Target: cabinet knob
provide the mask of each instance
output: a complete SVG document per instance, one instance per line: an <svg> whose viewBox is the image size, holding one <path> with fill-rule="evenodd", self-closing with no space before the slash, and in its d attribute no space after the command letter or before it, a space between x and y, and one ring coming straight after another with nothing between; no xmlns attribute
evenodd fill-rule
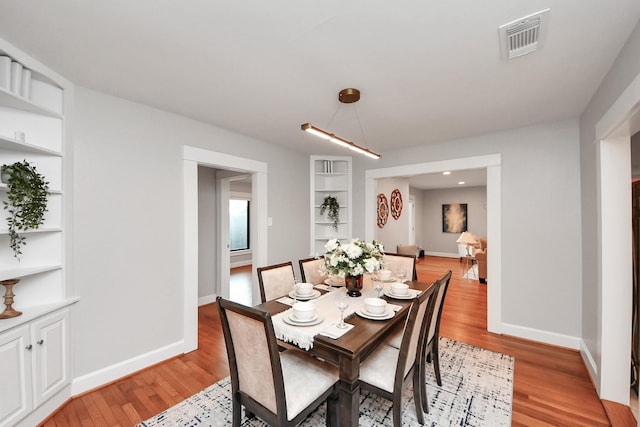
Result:
<svg viewBox="0 0 640 427"><path fill-rule="evenodd" d="M30 344L25 347L26 350L30 350L32 349L32 345Z"/></svg>
<svg viewBox="0 0 640 427"><path fill-rule="evenodd" d="M45 342L43 341L45 340L41 339L37 341L37 344L41 345Z"/></svg>

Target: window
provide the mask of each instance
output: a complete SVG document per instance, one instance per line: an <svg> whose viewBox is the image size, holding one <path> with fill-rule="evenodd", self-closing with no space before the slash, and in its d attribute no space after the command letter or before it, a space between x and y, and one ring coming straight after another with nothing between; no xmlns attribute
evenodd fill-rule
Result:
<svg viewBox="0 0 640 427"><path fill-rule="evenodd" d="M246 250L250 249L250 234L249 223L250 201L245 199L229 199L230 231L230 250L233 251Z"/></svg>

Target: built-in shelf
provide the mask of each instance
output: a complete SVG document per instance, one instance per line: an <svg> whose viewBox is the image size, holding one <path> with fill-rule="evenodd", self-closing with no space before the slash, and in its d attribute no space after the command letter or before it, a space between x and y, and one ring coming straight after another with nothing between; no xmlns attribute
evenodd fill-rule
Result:
<svg viewBox="0 0 640 427"><path fill-rule="evenodd" d="M42 233L61 232L63 228L59 227L41 227L37 229L31 229L17 232L19 233L17 234L33 234ZM0 235L4 235L9 234L8 229L0 229Z"/></svg>
<svg viewBox="0 0 640 427"><path fill-rule="evenodd" d="M75 297L69 299L53 303L21 308L22 315L12 318L0 320L0 333L29 322L32 320L78 302L79 298Z"/></svg>
<svg viewBox="0 0 640 427"><path fill-rule="evenodd" d="M325 251L324 244L329 240L335 238L346 240L351 238L352 216L350 207L352 196L352 174L351 157L331 156L310 156L310 162L311 171L310 178L310 190L311 194L310 213L311 245L310 254L321 253ZM338 229L334 231L334 222L328 219L327 212L320 214L322 201L328 196L336 197L340 206L340 219L338 223Z"/></svg>
<svg viewBox="0 0 640 427"><path fill-rule="evenodd" d="M58 151L45 148L39 146L28 142L19 140L9 137L0 135L0 149L15 150L39 154L46 154L56 156L62 156L62 153Z"/></svg>
<svg viewBox="0 0 640 427"><path fill-rule="evenodd" d="M0 191L4 191L4 192L8 191L8 185L4 183L0 182ZM48 194L62 194L62 192L61 190L53 189L49 189L48 192Z"/></svg>
<svg viewBox="0 0 640 427"><path fill-rule="evenodd" d="M29 100L1 88L0 89L0 105L25 111L57 118L62 118L63 116L57 112L36 104Z"/></svg>
<svg viewBox="0 0 640 427"><path fill-rule="evenodd" d="M0 280L7 280L26 277L32 275L58 270L63 267L60 265L42 265L34 267L21 267L8 269L4 270L0 270Z"/></svg>

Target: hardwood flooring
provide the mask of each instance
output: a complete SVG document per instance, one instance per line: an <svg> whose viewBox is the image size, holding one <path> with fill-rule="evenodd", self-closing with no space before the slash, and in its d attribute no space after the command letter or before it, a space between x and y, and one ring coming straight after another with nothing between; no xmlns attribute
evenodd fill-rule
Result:
<svg viewBox="0 0 640 427"><path fill-rule="evenodd" d="M433 257L426 257L417 263L418 278L422 281L433 281L452 269L453 275L445 302L440 332L442 336L515 357L514 389L512 426L611 426L610 422L578 352L511 337L491 334L486 331L486 285L479 284L477 280L462 279L463 268L458 259ZM199 309L199 350L171 359L72 399L41 425L47 426L132 426L175 404L228 375L228 364L216 304L210 304Z"/></svg>

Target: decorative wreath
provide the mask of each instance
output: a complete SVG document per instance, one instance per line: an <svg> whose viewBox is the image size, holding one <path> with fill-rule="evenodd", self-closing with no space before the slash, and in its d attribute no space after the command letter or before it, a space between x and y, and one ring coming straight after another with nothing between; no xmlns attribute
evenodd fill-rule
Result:
<svg viewBox="0 0 640 427"><path fill-rule="evenodd" d="M377 197L377 224L379 228L383 228L386 223L388 219L389 213L389 209L388 202L386 196L381 192Z"/></svg>
<svg viewBox="0 0 640 427"><path fill-rule="evenodd" d="M392 217L396 220L400 217L402 209L402 197L401 193L399 189L394 189L391 195L391 213Z"/></svg>

